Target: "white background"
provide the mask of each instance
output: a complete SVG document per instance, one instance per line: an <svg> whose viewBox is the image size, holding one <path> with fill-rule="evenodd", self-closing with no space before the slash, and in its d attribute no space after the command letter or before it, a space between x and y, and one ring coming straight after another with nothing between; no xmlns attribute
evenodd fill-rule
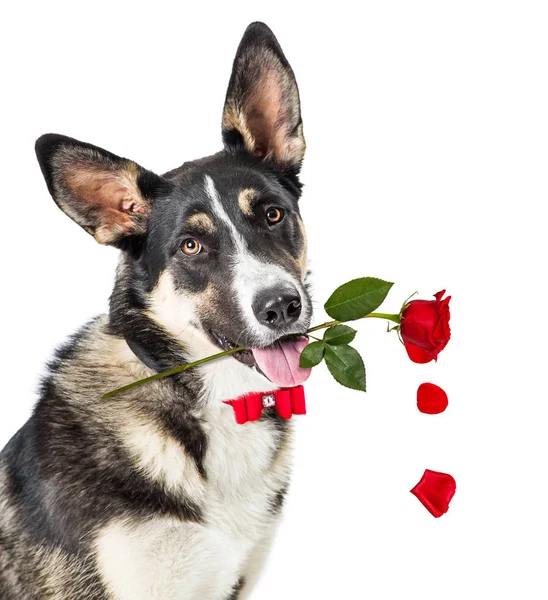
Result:
<svg viewBox="0 0 548 600"><path fill-rule="evenodd" d="M383 308L396 313L402 301L416 289L424 299L445 287L451 295L453 337L437 364L417 365L410 363L395 334L386 335L384 321L362 322L356 344L369 371L366 395L338 386L322 365L307 383L309 415L298 418L294 481L279 536L255 598L439 599L547 599L547 555L546 288L546 226L548 123L546 4L539 2L375 2L315 4L272 2L267 8L255 3L166 3L157 0L149 3L12 3L2 16L1 170L2 196L2 393L0 399L0 445L4 444L30 415L40 371L55 345L91 316L106 309L117 258L116 250L101 247L59 211L49 197L33 153L34 139L49 130L92 142L160 173L219 149L221 109L235 51L247 23L261 19L272 27L296 73L300 88L308 150L302 177L306 184L301 208L309 234L319 323L325 319L321 306L335 287L354 277L372 275L396 282ZM435 520L409 492L427 468L453 474L458 490L447 515ZM439 416L426 416L416 410L416 388L422 381L434 381L449 392L450 408Z"/></svg>

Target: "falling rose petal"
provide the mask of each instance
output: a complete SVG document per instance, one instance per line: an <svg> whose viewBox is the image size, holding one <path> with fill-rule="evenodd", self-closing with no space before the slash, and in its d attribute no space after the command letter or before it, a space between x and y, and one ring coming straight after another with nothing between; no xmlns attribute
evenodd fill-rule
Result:
<svg viewBox="0 0 548 600"><path fill-rule="evenodd" d="M438 518L448 511L449 504L455 493L456 489L456 484L455 480L451 475L426 469L420 481L411 491L434 517Z"/></svg>
<svg viewBox="0 0 548 600"><path fill-rule="evenodd" d="M417 406L420 412L428 414L438 414L444 411L448 405L448 397L445 391L440 387L432 383L426 382L418 386L417 395Z"/></svg>

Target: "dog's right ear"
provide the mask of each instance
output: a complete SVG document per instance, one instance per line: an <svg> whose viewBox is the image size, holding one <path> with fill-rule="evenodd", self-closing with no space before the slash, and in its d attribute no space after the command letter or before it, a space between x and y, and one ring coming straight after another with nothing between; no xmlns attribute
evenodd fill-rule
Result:
<svg viewBox="0 0 548 600"><path fill-rule="evenodd" d="M56 134L46 134L36 141L36 155L49 190L56 203L64 212L102 244L120 245L124 239L145 233L153 199L160 189L165 186L165 180L131 161L117 156L98 147Z"/></svg>
<svg viewBox="0 0 548 600"><path fill-rule="evenodd" d="M237 51L225 101L222 125L223 140L227 148L245 148L248 152L285 170L299 171L304 155L306 145L303 133L299 93L294 74L274 34L264 23L254 22L246 29Z"/></svg>

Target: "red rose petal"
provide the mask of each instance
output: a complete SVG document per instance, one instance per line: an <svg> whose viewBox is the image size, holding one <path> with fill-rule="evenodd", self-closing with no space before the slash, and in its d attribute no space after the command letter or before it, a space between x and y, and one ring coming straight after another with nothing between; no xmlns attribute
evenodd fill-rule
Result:
<svg viewBox="0 0 548 600"><path fill-rule="evenodd" d="M455 493L456 489L456 484L455 480L451 475L426 469L420 481L411 491L434 517L438 518L448 511L449 504Z"/></svg>
<svg viewBox="0 0 548 600"><path fill-rule="evenodd" d="M430 362L434 359L432 355L421 348L408 343L404 342L405 348L411 361L416 363L423 364Z"/></svg>
<svg viewBox="0 0 548 600"><path fill-rule="evenodd" d="M445 289L435 294L434 295L434 296L438 302L441 302L442 300L443 295L444 295L446 291ZM447 301L449 300L447 299L446 299Z"/></svg>
<svg viewBox="0 0 548 600"><path fill-rule="evenodd" d="M448 405L448 397L445 391L440 387L432 383L426 382L418 386L417 395L417 406L420 412L428 414L438 414L444 411Z"/></svg>

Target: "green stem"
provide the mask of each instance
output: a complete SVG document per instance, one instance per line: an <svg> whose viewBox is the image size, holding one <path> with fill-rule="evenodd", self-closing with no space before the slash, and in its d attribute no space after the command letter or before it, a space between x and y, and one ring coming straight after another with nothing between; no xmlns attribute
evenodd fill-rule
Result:
<svg viewBox="0 0 548 600"><path fill-rule="evenodd" d="M102 399L106 399L111 398L123 392L134 388L149 382L173 375L184 371L191 368L218 358L240 351L247 349L241 345L232 349L221 352L174 368L170 370L155 374L146 378L136 381L107 393L102 396ZM399 324L401 323L400 315L381 313L371 313L361 318L378 318L387 319ZM332 320L308 329L306 333L310 333L322 329L343 323L342 321Z"/></svg>
<svg viewBox="0 0 548 600"><path fill-rule="evenodd" d="M238 347L205 357L196 361L179 366L167 371L161 372L140 380L131 383L125 386L116 389L103 395L102 399L112 398L118 394L154 380L160 379L169 376L182 372L190 368L204 363L230 354L239 351L246 349L242 346L238 346Z"/></svg>
<svg viewBox="0 0 548 600"><path fill-rule="evenodd" d="M336 320L332 320L334 321L329 321L317 326L311 327L313 328L308 329L306 333L309 333L325 328L342 323L343 322Z"/></svg>
<svg viewBox="0 0 548 600"><path fill-rule="evenodd" d="M399 324L401 323L400 315L396 314L376 313L374 312L360 318L378 318L387 319ZM336 325L343 323L343 321L333 320L334 321L329 321L317 326L315 326L307 330L307 334L308 333Z"/></svg>
<svg viewBox="0 0 548 600"><path fill-rule="evenodd" d="M312 335L310 335L306 336L317 341L324 341ZM306 332L308 333L311 331L309 330Z"/></svg>
<svg viewBox="0 0 548 600"><path fill-rule="evenodd" d="M401 324L401 318L399 314L374 313L372 313L363 318L369 318L369 317L386 319L394 322L398 324Z"/></svg>

